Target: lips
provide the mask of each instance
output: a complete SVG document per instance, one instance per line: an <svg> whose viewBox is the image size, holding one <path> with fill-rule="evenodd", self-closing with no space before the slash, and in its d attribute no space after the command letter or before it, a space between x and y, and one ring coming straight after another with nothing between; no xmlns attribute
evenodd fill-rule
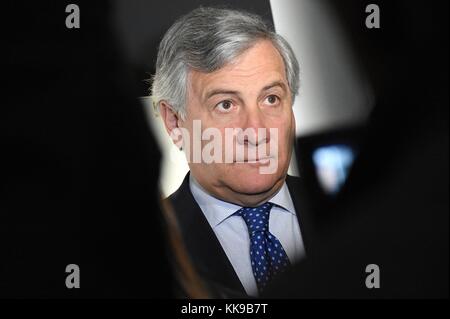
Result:
<svg viewBox="0 0 450 319"><path fill-rule="evenodd" d="M242 161L235 161L235 163L239 163L256 164L265 164L269 163L269 162L272 157L263 157L265 158L253 159L245 159Z"/></svg>

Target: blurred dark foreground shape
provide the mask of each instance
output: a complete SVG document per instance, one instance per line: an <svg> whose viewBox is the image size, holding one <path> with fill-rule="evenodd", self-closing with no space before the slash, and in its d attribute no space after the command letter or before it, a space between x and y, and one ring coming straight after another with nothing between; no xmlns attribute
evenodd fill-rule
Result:
<svg viewBox="0 0 450 319"><path fill-rule="evenodd" d="M2 47L2 90L1 141L3 163L1 170L0 275L0 296L10 298L61 298L80 297L143 298L171 296L172 277L167 259L166 242L161 221L157 183L159 172L160 151L148 129L143 108L136 98L141 94L132 83L128 67L117 50L111 27L109 4L81 6L81 28L70 30L65 27L65 8L68 3L63 2L11 3L1 7L5 17L1 19ZM68 289L64 283L67 275L65 271L67 264L77 264L80 268L80 289Z"/></svg>

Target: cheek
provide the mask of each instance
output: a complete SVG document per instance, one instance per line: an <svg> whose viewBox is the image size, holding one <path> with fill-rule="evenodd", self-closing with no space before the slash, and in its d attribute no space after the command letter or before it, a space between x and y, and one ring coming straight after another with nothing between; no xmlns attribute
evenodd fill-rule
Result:
<svg viewBox="0 0 450 319"><path fill-rule="evenodd" d="M276 128L278 132L279 146L282 147L292 144L292 141L295 134L295 121L291 115L287 115L282 119L280 119L276 121L273 121L269 127L272 128Z"/></svg>

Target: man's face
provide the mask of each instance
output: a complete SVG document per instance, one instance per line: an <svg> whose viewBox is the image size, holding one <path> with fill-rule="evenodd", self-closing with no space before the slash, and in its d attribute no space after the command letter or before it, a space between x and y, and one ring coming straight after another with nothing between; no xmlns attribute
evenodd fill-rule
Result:
<svg viewBox="0 0 450 319"><path fill-rule="evenodd" d="M183 121L179 120L179 126L188 130L191 137L190 145L192 150L193 120L200 120L202 132L208 128L215 128L221 131L223 160L219 163L192 163L192 151L189 166L191 173L200 184L213 195L222 199L242 205L256 205L267 194L271 195L280 188L284 181L290 160L295 129L295 122L292 110L292 101L282 57L269 40L263 40L258 42L232 62L212 73L204 73L192 70L189 74L189 81L187 104L187 118ZM277 151L272 156L276 156L276 165L270 174L262 174L260 168L268 165L261 154L251 159L246 154L243 159L238 159L235 154L232 162L224 163L226 148L230 149L229 144L225 144L225 128L253 129L255 133L246 137L235 135L231 143L236 151L236 144L247 151L266 144L267 156L272 145ZM258 133L258 128L266 129L266 137ZM277 130L278 136L270 133L271 128ZM202 148L210 141L202 141Z"/></svg>

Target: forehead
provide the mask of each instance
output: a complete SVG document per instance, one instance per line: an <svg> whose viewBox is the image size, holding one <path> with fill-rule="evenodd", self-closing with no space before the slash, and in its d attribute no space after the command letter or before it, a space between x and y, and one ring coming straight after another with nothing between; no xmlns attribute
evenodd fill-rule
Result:
<svg viewBox="0 0 450 319"><path fill-rule="evenodd" d="M210 89L221 88L238 89L263 87L275 81L282 81L287 85L284 62L279 52L269 40L260 40L232 61L220 69L210 73L206 73L195 70L191 70L189 76L190 89L191 93L202 95Z"/></svg>

